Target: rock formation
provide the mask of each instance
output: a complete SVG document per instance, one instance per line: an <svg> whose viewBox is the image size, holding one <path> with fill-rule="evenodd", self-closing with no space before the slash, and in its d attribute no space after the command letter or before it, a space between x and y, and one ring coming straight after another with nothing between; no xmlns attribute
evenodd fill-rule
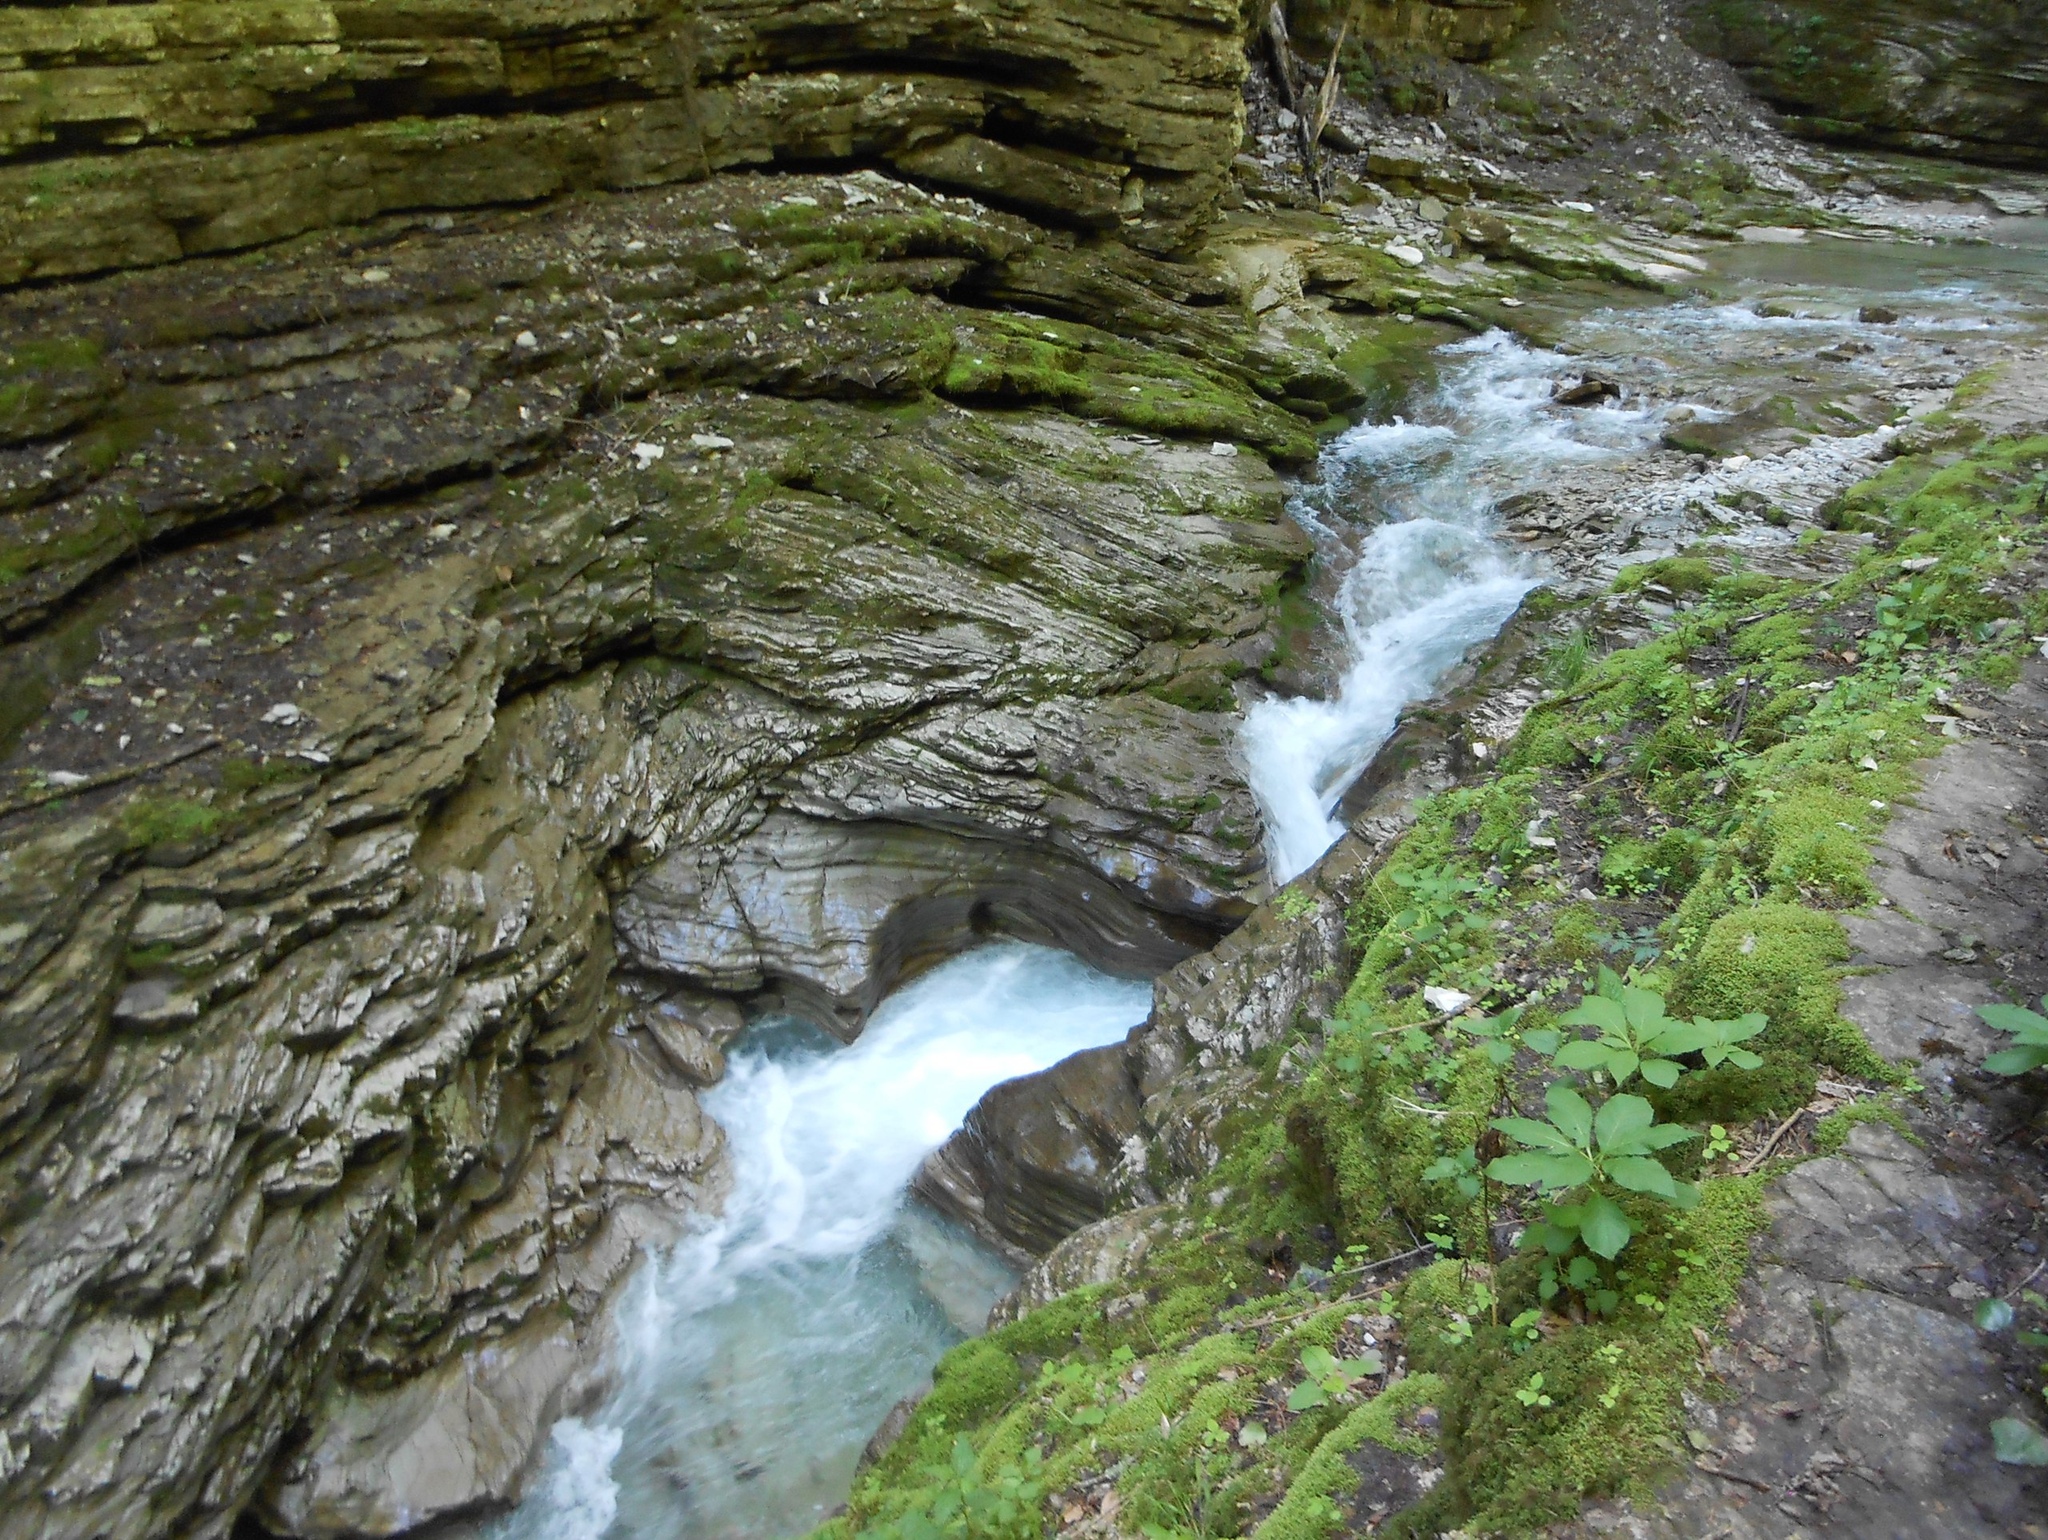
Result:
<svg viewBox="0 0 2048 1540"><path fill-rule="evenodd" d="M596 1312L637 1248L720 1194L721 1139L694 1102L747 1008L794 1007L849 1035L891 983L984 931L1051 938L1120 971L1153 972L1228 930L1262 888L1254 812L1231 752L1232 681L1272 655L1272 605L1307 555L1269 465L1310 458L1309 424L1356 395L1344 374L1213 307L1214 281L1131 250L1175 246L1221 188L1241 119L1236 11L1216 5L689 7L633 1L493 11L437 5L18 7L0 20L7 97L0 281L137 268L0 299L0 619L7 641L0 947L0 1534L222 1534L248 1506L284 1534L383 1534L508 1497L593 1354ZM1047 222L866 171L781 178L717 172L821 159L892 168Z"/></svg>
<svg viewBox="0 0 2048 1540"><path fill-rule="evenodd" d="M1781 113L1793 131L1838 141L2020 165L2048 165L2048 89L2039 64L2039 42L2048 29L2048 5L2032 0L1987 5L1971 0L1883 0L1876 4L1821 0L1786 5L1775 0L1697 0L1691 12L1691 33L1700 48L1735 65L1754 90Z"/></svg>

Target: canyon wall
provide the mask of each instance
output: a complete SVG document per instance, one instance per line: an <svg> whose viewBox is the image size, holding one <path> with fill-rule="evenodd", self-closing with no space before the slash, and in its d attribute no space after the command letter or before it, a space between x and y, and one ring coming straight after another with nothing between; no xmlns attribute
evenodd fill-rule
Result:
<svg viewBox="0 0 2048 1540"><path fill-rule="evenodd" d="M1132 249L1176 246L1215 196L1239 141L1237 11L1210 5L470 5L14 6L0 21L0 299L0 1474L0 1537L223 1535L249 1513L280 1534L383 1535L506 1500L598 1354L599 1307L640 1248L719 1199L724 1152L695 1100L748 1011L794 1008L849 1036L891 983L982 933L1047 938L1122 972L1151 973L1227 932L1265 889L1254 808L1233 752L1238 684L1276 657L1278 604L1307 559L1273 469L1313 458L1313 424L1357 397L1345 374L1245 322L1213 280Z"/></svg>
<svg viewBox="0 0 2048 1540"><path fill-rule="evenodd" d="M1225 0L1053 3L1049 0L819 0L796 7L753 0L562 0L482 7L464 0L213 0L149 5L8 7L0 16L0 282L82 273L232 250L399 210L473 208L587 188L630 189L697 179L731 168L861 161L1164 250L1177 244L1214 201L1238 139L1243 62L1236 7Z"/></svg>
<svg viewBox="0 0 2048 1540"><path fill-rule="evenodd" d="M1694 45L1737 66L1749 87L1779 112L1792 131L1835 141L2019 165L2048 165L2048 83L2038 59L2040 39L2048 33L2048 5L2039 0L1739 0L1695 0L1688 19Z"/></svg>

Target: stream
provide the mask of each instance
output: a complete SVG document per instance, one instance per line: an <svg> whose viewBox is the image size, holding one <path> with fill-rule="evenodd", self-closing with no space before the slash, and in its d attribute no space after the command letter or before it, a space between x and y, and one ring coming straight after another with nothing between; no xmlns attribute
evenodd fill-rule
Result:
<svg viewBox="0 0 2048 1540"><path fill-rule="evenodd" d="M1005 1263L962 1231L907 1202L905 1182L991 1085L1125 1035L1149 1010L1149 984L1111 978L1047 948L1000 942L953 959L891 995L851 1047L788 1019L756 1023L735 1046L727 1078L703 1098L730 1137L736 1184L725 1211L640 1271L617 1309L614 1389L600 1410L558 1423L527 1501L488 1530L490 1540L762 1540L806 1533L845 1499L862 1446L894 1401L927 1383L931 1362L980 1325L1013 1278ZM1966 366L1969 341L2042 324L2040 276L2039 250L1815 245L1821 249L1732 248L1708 296L1557 316L1552 332L1574 357L1493 332L1440 347L1434 377L1392 422L1359 424L1328 443L1318 480L1297 492L1292 511L1316 543L1318 596L1342 630L1343 654L1329 698L1266 699L1248 711L1242 742L1276 880L1304 872L1342 832L1334 809L1412 701L1425 697L1471 648L1491 637L1547 574L1541 562L1502 538L1497 507L1504 497L1652 449L1676 413L1725 418L1728 387L1787 377L1819 393L1884 392L1909 370ZM1747 487L1826 486L1853 481L1888 429L1823 437L1770 461L1733 457L1640 493L1645 508ZM1622 383L1622 397L1591 408L1554 405L1552 386L1592 368ZM1858 320L1858 308L1881 299L1904 314L1896 326ZM1739 538L1766 544L1792 535L1754 522ZM1662 551L1603 553L1615 567Z"/></svg>
<svg viewBox="0 0 2048 1540"><path fill-rule="evenodd" d="M1149 1011L1150 984L1108 977L1053 949L1011 942L987 945L952 959L889 996L852 1046L787 1018L757 1023L736 1044L726 1078L702 1098L729 1136L736 1184L721 1216L639 1271L616 1313L617 1386L599 1413L558 1423L532 1496L495 1531L496 1540L594 1540L608 1533L644 1540L759 1540L809 1531L846 1497L861 1449L892 1403L928 1382L930 1365L954 1343L981 1329L990 1307L1015 1281L1005 1262L961 1229L908 1202L904 1188L924 1155L944 1141L988 1087L1121 1037Z"/></svg>

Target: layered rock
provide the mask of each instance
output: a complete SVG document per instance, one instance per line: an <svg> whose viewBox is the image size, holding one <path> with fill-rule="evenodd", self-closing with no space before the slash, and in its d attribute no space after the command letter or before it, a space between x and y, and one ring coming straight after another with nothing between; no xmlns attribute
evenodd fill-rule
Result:
<svg viewBox="0 0 2048 1540"><path fill-rule="evenodd" d="M586 0L481 8L454 0L224 0L205 4L15 7L0 16L0 283L152 263L239 248L402 209L459 209L539 199L577 188L627 189L697 179L730 167L855 160L884 165L1071 225L1117 229L1141 245L1172 248L1215 201L1240 133L1238 12L1220 0L1155 0L1145 5L843 0L794 8L751 0Z"/></svg>
<svg viewBox="0 0 2048 1540"><path fill-rule="evenodd" d="M694 1101L746 1007L799 1006L851 1033L886 981L987 929L1053 938L1128 972L1155 969L1236 923L1263 887L1254 810L1234 759L1233 679L1270 655L1272 604L1307 556L1266 459L1309 455L1307 421L1353 390L1330 366L1185 299L1184 274L872 175L713 182L456 221L415 215L245 258L16 293L3 303L7 785L0 801L0 1191L0 1535L223 1533L258 1493L264 1523L298 1535L380 1534L506 1497L591 1354L598 1307L639 1246L719 1195L721 1143Z"/></svg>
<svg viewBox="0 0 2048 1540"><path fill-rule="evenodd" d="M2031 0L1986 5L1972 0L1882 0L1876 4L1834 0L1695 0L1688 15L1694 45L1737 66L1748 85L1783 114L1788 128L1820 138L2020 165L2048 165L2048 85L2038 61L2040 39L2048 29L2048 4Z"/></svg>

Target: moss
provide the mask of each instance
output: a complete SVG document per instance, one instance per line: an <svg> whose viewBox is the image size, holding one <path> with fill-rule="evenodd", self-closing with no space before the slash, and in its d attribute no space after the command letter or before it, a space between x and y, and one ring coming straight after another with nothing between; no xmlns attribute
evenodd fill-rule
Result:
<svg viewBox="0 0 2048 1540"><path fill-rule="evenodd" d="M1703 593L1714 585L1715 571L1707 560L1691 557L1672 557L1649 563L1624 567L1614 582L1615 591L1632 591L1654 583L1678 596Z"/></svg>
<svg viewBox="0 0 2048 1540"><path fill-rule="evenodd" d="M207 839L219 831L224 821L223 812L208 803L188 798L136 797L123 807L121 817L122 828L128 848L140 850Z"/></svg>
<svg viewBox="0 0 2048 1540"><path fill-rule="evenodd" d="M1347 1457L1368 1441L1399 1452L1422 1455L1429 1448L1429 1441L1403 1427L1402 1419L1433 1403L1443 1394L1443 1381L1433 1374L1421 1373L1409 1376L1349 1413L1336 1429L1324 1436L1290 1485L1284 1499L1255 1532L1260 1540L1322 1540L1345 1529L1344 1515L1336 1499L1357 1487L1359 1476Z"/></svg>

